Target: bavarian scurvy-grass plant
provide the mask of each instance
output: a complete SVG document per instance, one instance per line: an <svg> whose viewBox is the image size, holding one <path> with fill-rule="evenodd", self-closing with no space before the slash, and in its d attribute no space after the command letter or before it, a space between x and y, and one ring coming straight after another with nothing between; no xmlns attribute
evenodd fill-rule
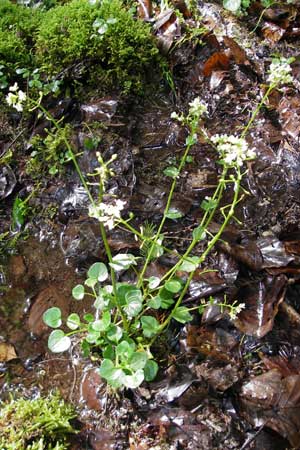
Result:
<svg viewBox="0 0 300 450"><path fill-rule="evenodd" d="M99 167L93 175L99 178L99 196L96 203L92 198L88 214L98 220L109 264L101 262L93 264L88 271L85 282L74 287L72 293L76 301L93 298L93 310L82 318L76 313L71 313L64 324L70 331L66 332L61 329L62 322L61 311L58 307L51 308L44 313L44 322L54 329L49 336L48 345L53 352L61 352L69 349L72 344L71 336L78 333L82 335L81 343L84 353L96 352L101 355L100 375L114 388L137 388L144 380L149 381L154 379L159 368L151 349L153 342L168 326L172 319L182 324L189 322L193 318L190 309L181 304L196 269L200 269L206 257L220 237L234 213L235 206L240 200L240 183L242 179L241 167L244 162L254 157L254 152L250 150L244 139L231 136L214 136L208 141L215 144L223 168L219 183L213 196L202 202L203 217L200 223L193 231L192 241L184 255L179 256L176 264L162 278L146 275L149 262L157 255L161 255L164 250L161 244L162 229L166 219L170 217L170 205L177 181L185 164L190 149L196 143L202 119L207 110L197 97L190 105L187 115L178 115L173 113L172 117L189 127L189 135L186 140L185 152L178 166L167 172L172 181L164 213L156 233L144 235L141 228L137 231L131 224L132 215L126 221L122 216L124 201L105 194L106 182L113 174L109 166L115 158L105 162L98 154ZM111 254L106 232L119 224L132 232L141 243L141 248L148 249L143 258L128 253ZM198 241L206 238L208 226L217 211L225 188L231 184L234 192L232 203L222 209L224 220L217 234L211 237L204 252L200 256L193 253ZM220 305L233 320L244 306L236 302L230 305L225 301ZM136 274L134 282L122 282L122 274L130 269ZM198 310L203 311L203 303ZM202 268L202 273L208 271Z"/></svg>

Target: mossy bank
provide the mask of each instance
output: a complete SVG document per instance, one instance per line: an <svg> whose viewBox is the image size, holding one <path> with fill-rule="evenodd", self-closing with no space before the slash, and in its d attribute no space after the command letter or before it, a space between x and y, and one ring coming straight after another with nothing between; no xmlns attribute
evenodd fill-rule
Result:
<svg viewBox="0 0 300 450"><path fill-rule="evenodd" d="M15 70L25 68L32 71L38 68L44 79L48 80L54 78L72 80L76 85L95 86L101 91L108 91L118 89L124 93L131 92L141 94L151 71L151 80L154 72L159 74L161 59L149 25L138 19L134 16L134 9L128 7L120 0L101 0L93 2L86 0L74 0L57 5L46 11L44 7L31 8L14 4L7 0L0 0L0 33L3 37L0 41L0 64L4 65L10 80L15 77Z"/></svg>

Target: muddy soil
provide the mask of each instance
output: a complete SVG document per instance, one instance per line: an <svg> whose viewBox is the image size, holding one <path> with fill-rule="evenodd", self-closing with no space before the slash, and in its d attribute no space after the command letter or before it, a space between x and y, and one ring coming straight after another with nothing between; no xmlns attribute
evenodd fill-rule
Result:
<svg viewBox="0 0 300 450"><path fill-rule="evenodd" d="M299 140L300 126L300 62L297 58L293 66L294 84L275 91L251 128L247 140L257 153L256 160L248 164L248 172L243 181L247 193L238 208L237 217L243 225L232 222L205 264L216 272L196 276L183 303L192 307L212 295L216 301L225 297L245 303L246 307L234 322L217 306L211 305L184 328L172 322L165 336L155 344L155 350L161 357L161 369L156 380L133 391L125 390L115 396L98 375L99 360L83 358L75 336L71 352L55 356L47 350L48 327L42 321L43 311L52 306L60 307L65 317L71 312L86 313L91 305L73 302L71 288L84 280L85 272L91 263L106 259L97 223L87 215L88 199L71 164L67 166L64 176L44 179L30 202L31 211L37 211L25 225L22 237L10 251L2 255L0 297L0 397L5 400L11 392L28 398L58 389L64 398L75 404L82 429L71 449L186 449L213 450L250 449L279 450L300 448L300 168ZM108 158L115 153L119 156L113 165L114 175L107 190L126 201L126 208L135 214L134 224L138 227L147 221L157 225L163 213L170 183L163 172L166 167L179 160L184 148L187 131L170 118L172 111L186 111L189 102L197 96L208 105L208 117L204 123L208 134L239 133L264 93L268 68L273 54L299 57L300 17L299 6L282 4L267 8L258 23L262 10L259 2L254 3L247 16L237 18L222 8L221 4L199 1L198 7L207 31L202 37L202 43L175 45L183 33L182 24L172 37L167 23L157 31L162 44L169 46L169 56L176 90L165 88L141 101L127 102L117 96L85 99L81 102L61 101L54 107L58 117L64 116L73 126L72 142L79 154L79 165L84 174L91 173L97 165L96 150ZM214 151L200 139L191 151L192 162L188 163L178 183L172 204L184 217L166 222L165 236L169 246L180 251L185 248L201 213L199 206L204 198L213 192L220 171ZM30 152L22 135L23 152L15 166L1 166L1 233L9 229L13 199L16 194L25 196L34 188L34 181L27 176L24 168ZM109 236L112 251L138 252L138 244L126 231L114 229ZM8 126L2 117L1 144L3 152L15 144L14 118L10 117ZM99 144L91 152L85 145L86 139L92 139L95 122L101 123ZM164 256L150 266L151 274L163 273L172 261ZM30 132L35 134L43 129L44 124L36 122ZM217 229L221 217L216 217L211 230ZM232 192L227 191L224 202L230 199Z"/></svg>

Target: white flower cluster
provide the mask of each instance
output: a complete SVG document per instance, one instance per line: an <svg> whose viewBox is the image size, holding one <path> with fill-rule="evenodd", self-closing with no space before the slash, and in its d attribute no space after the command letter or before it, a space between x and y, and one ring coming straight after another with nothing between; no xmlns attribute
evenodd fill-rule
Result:
<svg viewBox="0 0 300 450"><path fill-rule="evenodd" d="M238 314L244 309L246 305L243 303L241 303L236 306L231 306L229 312L230 319L233 320L237 319Z"/></svg>
<svg viewBox="0 0 300 450"><path fill-rule="evenodd" d="M288 58L277 58L273 59L268 72L268 76L267 80L269 84L278 86L276 85L291 83L294 81L291 73L292 69L290 63L294 61L294 58Z"/></svg>
<svg viewBox="0 0 300 450"><path fill-rule="evenodd" d="M235 166L241 167L243 165L244 161L253 159L256 157L255 152L251 149L249 149L248 144L244 138L240 138L232 135L228 135L224 134L220 135L216 135L211 137L211 141L215 144L218 151L224 163L230 167Z"/></svg>
<svg viewBox="0 0 300 450"><path fill-rule="evenodd" d="M196 97L193 101L189 103L189 114L194 116L197 115L200 117L205 114L207 113L207 105L201 102L199 97Z"/></svg>
<svg viewBox="0 0 300 450"><path fill-rule="evenodd" d="M6 101L9 105L13 107L20 113L23 109L23 105L27 98L26 93L19 89L18 84L16 83L12 86L10 86L9 91L11 91L7 94L6 99Z"/></svg>
<svg viewBox="0 0 300 450"><path fill-rule="evenodd" d="M89 208L89 216L98 220L106 226L109 230L113 229L115 225L115 221L121 218L121 211L123 210L126 203L121 200L117 199L113 204L100 203L97 205L91 205Z"/></svg>
<svg viewBox="0 0 300 450"><path fill-rule="evenodd" d="M189 107L188 118L194 117L198 117L198 119L202 116L208 112L206 104L201 102L199 97L196 97L193 101L189 103ZM180 116L177 112L172 112L171 114L171 118L179 121L180 122L185 122L187 118L182 114Z"/></svg>

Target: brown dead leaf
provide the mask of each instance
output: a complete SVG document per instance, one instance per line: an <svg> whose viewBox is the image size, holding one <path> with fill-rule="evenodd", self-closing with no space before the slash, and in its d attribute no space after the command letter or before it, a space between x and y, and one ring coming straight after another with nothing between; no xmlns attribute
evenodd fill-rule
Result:
<svg viewBox="0 0 300 450"><path fill-rule="evenodd" d="M271 370L254 378L242 386L240 397L240 402L243 409L243 413L247 419L249 421L256 425L261 424L275 431L284 437L288 439L293 448L299 448L300 442L300 375L291 375L283 378L281 374L278 370Z"/></svg>
<svg viewBox="0 0 300 450"><path fill-rule="evenodd" d="M3 342L1 343L0 344L0 362L6 362L17 358L17 354L16 354L14 346L12 344L8 344L8 343Z"/></svg>
<svg viewBox="0 0 300 450"><path fill-rule="evenodd" d="M236 64L249 64L249 62L247 58L247 55L245 51L240 45L235 42L235 40L227 36L224 36L223 39L226 46L231 50L231 54Z"/></svg>
<svg viewBox="0 0 300 450"><path fill-rule="evenodd" d="M207 77L211 75L214 71L219 71L217 70L225 71L229 69L230 62L229 58L225 52L216 52L208 58L204 65L203 69L203 73L205 77Z"/></svg>
<svg viewBox="0 0 300 450"><path fill-rule="evenodd" d="M265 39L273 46L275 46L280 40L283 36L285 32L285 29L284 29L279 26L275 24L267 21L262 29L262 33Z"/></svg>
<svg viewBox="0 0 300 450"><path fill-rule="evenodd" d="M270 331L272 330L275 317L278 311L279 304L283 302L288 279L283 275L277 276L268 276L261 280L257 281L252 281L240 288L237 294L240 303L244 303L246 307L239 315L235 321L235 325L238 329L246 334L260 338L264 336Z"/></svg>

